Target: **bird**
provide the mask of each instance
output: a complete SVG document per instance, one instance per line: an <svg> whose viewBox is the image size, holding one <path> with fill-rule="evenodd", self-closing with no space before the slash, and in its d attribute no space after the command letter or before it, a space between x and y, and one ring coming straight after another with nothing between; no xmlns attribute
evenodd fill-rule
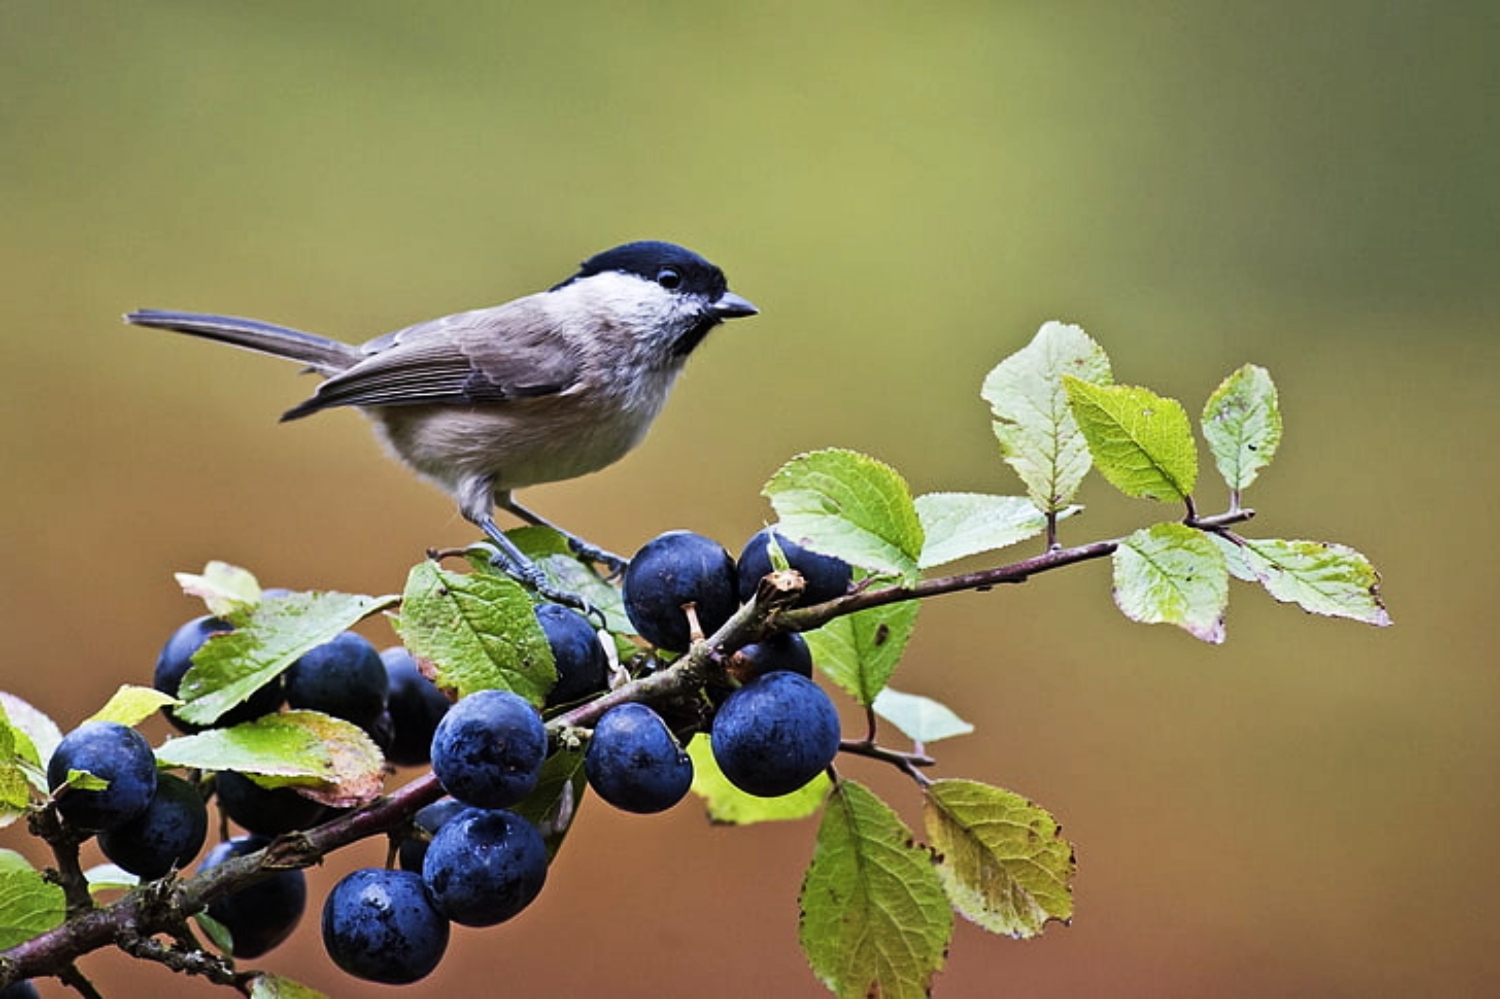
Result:
<svg viewBox="0 0 1500 999"><path fill-rule="evenodd" d="M585 259L575 274L548 289L497 305L420 322L356 345L251 318L146 308L125 314L128 324L177 332L297 362L324 378L310 397L283 413L283 423L339 407L354 407L369 418L386 449L422 477L450 493L462 515L494 544L494 565L547 600L589 610L585 601L552 585L543 572L496 526L496 507L525 522L558 530L579 557L619 574L626 561L581 539L519 504L512 495L521 488L579 477L613 464L642 441L689 357L712 330L726 320L757 315L757 306L730 290L723 271L699 254L670 242L644 240L616 246Z"/></svg>

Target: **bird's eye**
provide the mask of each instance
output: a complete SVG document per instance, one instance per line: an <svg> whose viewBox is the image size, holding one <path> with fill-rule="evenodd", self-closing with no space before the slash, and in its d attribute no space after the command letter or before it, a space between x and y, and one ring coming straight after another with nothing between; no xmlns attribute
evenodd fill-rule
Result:
<svg viewBox="0 0 1500 999"><path fill-rule="evenodd" d="M670 268L662 268L656 276L657 283L667 290L675 290L681 285L682 281L681 275L676 269Z"/></svg>

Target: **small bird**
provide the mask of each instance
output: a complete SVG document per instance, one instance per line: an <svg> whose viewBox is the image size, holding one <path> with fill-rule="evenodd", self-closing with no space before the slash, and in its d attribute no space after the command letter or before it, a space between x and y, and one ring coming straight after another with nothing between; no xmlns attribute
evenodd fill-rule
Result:
<svg viewBox="0 0 1500 999"><path fill-rule="evenodd" d="M496 565L546 599L586 607L577 596L557 590L496 525L493 515L496 506L529 523L558 529L579 556L619 572L625 561L557 527L514 501L514 490L572 478L610 466L641 442L690 354L723 321L758 313L752 302L730 291L722 270L691 250L667 242L639 241L615 247L584 260L576 274L552 288L493 307L454 314L388 333L358 346L253 319L162 310L135 310L124 317L131 324L175 331L298 362L325 378L310 398L288 410L281 420L295 420L332 407L354 406L370 418L387 448L408 466L452 494L460 512L497 546Z"/></svg>

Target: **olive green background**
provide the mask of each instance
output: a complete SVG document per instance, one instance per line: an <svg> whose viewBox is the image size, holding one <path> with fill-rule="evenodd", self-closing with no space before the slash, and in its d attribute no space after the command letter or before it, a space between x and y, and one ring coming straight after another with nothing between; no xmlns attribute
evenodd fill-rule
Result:
<svg viewBox="0 0 1500 999"><path fill-rule="evenodd" d="M1120 618L1102 564L928 604L897 686L949 700L980 730L938 748L942 774L986 779L1030 796L1057 814L1079 852L1075 924L1021 944L959 926L939 996L1470 996L1500 989L1495 918L1499 674L1494 650L1497 334L1500 330L1500 15L1490 3L491 4L10 2L0 5L0 444L4 473L0 683L72 726L124 681L146 682L160 642L196 609L170 576L216 557L251 567L267 585L390 592L425 549L471 537L447 500L385 459L353 412L278 427L275 417L313 388L288 365L119 323L133 306L249 314L351 339L547 287L588 254L634 237L675 239L713 258L764 312L710 337L645 446L606 473L529 492L533 505L599 542L626 552L662 530L692 527L737 548L770 514L758 487L791 454L833 444L866 450L900 467L916 489L1020 490L998 458L978 388L986 371L1052 317L1081 323L1111 351L1117 377L1181 398L1193 413L1224 373L1253 360L1277 377L1288 430L1280 457L1249 495L1260 535L1337 540L1363 550L1383 572L1392 629L1311 618L1237 584L1222 648ZM815 827L709 828L694 804L645 819L590 803L535 906L506 927L456 931L448 958L418 993L761 997L822 995L797 950L795 897ZM1094 478L1064 540L1107 538L1179 511L1120 498ZM312 913L297 940L259 962L340 996L392 994L345 978L321 953ZM108 995L210 994L210 987L105 954L83 962ZM855 762L846 765L917 819L912 788ZM315 899L343 869L381 861L371 842L314 873ZM1224 502L1205 473L1200 508Z"/></svg>

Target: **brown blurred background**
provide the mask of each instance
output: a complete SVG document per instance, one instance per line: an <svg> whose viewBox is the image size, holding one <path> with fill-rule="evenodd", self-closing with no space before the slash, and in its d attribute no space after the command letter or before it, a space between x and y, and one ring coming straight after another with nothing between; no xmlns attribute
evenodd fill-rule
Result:
<svg viewBox="0 0 1500 999"><path fill-rule="evenodd" d="M1500 357L1500 15L1491 3L527 5L52 3L0 5L0 398L5 488L0 626L8 643L0 683L72 726L124 681L147 682L160 642L197 609L170 576L216 557L251 567L266 585L391 592L424 549L470 538L448 501L384 458L355 413L278 427L276 416L312 389L288 365L119 324L120 312L145 305L247 314L357 340L406 323L547 287L589 253L635 237L676 239L715 259L764 315L714 335L644 448L606 473L529 493L534 506L623 552L667 528L692 527L736 548L770 514L757 489L786 457L820 445L859 447L896 464L917 489L1020 490L997 456L978 388L987 369L1053 316L1081 323L1110 349L1118 378L1180 397L1194 413L1221 376L1248 359L1269 367L1281 388L1288 433L1279 459L1250 493L1259 535L1342 540L1376 561L1396 625L1386 631L1310 617L1237 585L1223 648L1121 619L1101 564L929 604L896 685L956 703L980 732L939 747L943 774L986 779L1031 796L1057 814L1079 850L1075 924L1022 944L959 927L939 996L1471 996L1500 990L1496 919L1500 675L1486 618L1496 597L1496 372ZM820 996L797 948L795 898L814 825L710 829L695 806L640 819L588 807L536 906L507 927L456 933L447 960L417 994ZM310 913L306 933L261 962L340 997L391 993L347 979L323 956ZM1175 512L1121 499L1093 480L1065 541L1105 538ZM107 953L83 962L109 996L212 991ZM915 794L894 778L849 764L916 820ZM343 869L379 861L372 843L314 873L316 898ZM1201 508L1223 503L1206 475Z"/></svg>

